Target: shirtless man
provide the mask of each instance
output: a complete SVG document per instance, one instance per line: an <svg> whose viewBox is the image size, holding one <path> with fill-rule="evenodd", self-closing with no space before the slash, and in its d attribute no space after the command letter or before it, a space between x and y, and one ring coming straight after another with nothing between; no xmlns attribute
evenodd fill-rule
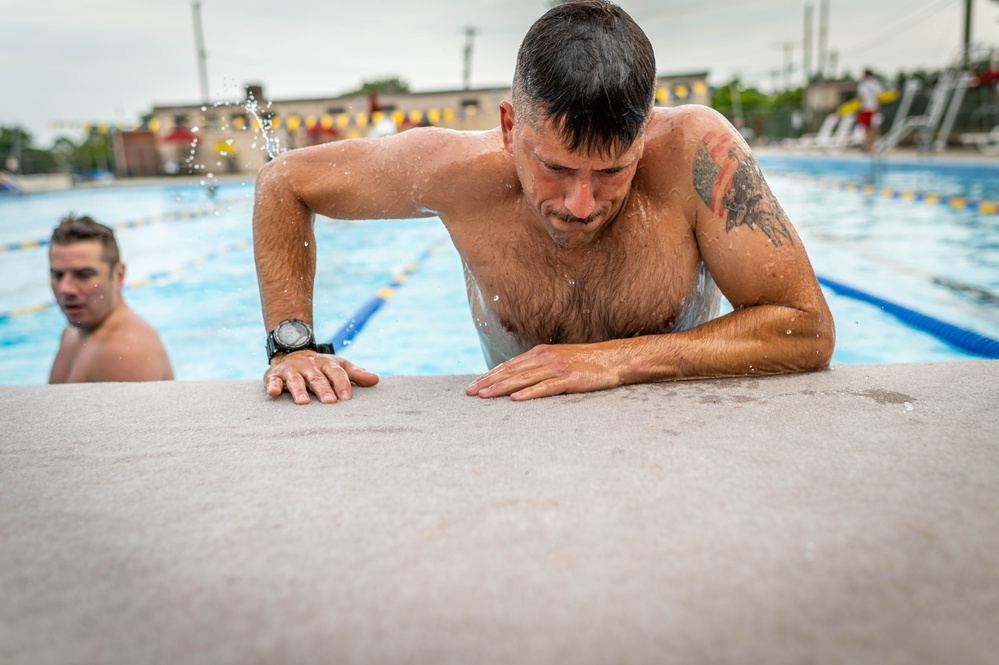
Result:
<svg viewBox="0 0 999 665"><path fill-rule="evenodd" d="M467 387L467 395L521 399L603 389L630 383L813 370L828 366L834 344L833 321L799 237L769 189L748 147L724 117L705 107L653 108L657 72L648 38L621 8L601 0L585 0L555 6L532 27L519 50L511 101L500 104L501 127L487 132L458 132L435 128L414 129L385 139L346 141L288 152L267 165L258 175L254 219L255 253L271 362L264 378L270 396L287 390L298 405L309 402L309 390L325 404L352 397L352 385L372 386L379 378L340 357L311 350L312 295L317 254L313 227L314 211L335 218L404 218L436 215L443 221L464 263L469 300L490 370ZM719 287L735 310L716 319ZM301 342L281 343L289 325L299 330Z"/></svg>
<svg viewBox="0 0 999 665"><path fill-rule="evenodd" d="M126 266L120 261L118 247L112 230L88 217L66 217L53 232L49 252L51 284L56 299L68 322L62 334L60 346L51 371L49 383L112 382L173 380L173 372L165 350L155 330L126 305L121 294Z"/></svg>

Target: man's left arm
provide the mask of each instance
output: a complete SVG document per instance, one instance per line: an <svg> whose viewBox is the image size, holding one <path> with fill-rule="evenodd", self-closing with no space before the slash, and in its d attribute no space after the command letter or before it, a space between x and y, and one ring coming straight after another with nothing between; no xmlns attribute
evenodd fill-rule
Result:
<svg viewBox="0 0 999 665"><path fill-rule="evenodd" d="M690 197L693 226L701 257L735 311L685 331L577 345L542 345L501 364L475 381L466 392L484 397L510 395L515 401L563 393L598 390L623 384L668 380L780 373L827 368L834 344L833 320L800 240L766 182L748 146L731 126L719 117L704 123L691 163L691 181L696 194Z"/></svg>

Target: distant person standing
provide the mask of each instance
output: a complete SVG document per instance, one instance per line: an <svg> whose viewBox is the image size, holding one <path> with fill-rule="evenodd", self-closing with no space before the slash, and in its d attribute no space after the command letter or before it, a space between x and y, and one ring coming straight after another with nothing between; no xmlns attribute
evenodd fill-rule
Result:
<svg viewBox="0 0 999 665"><path fill-rule="evenodd" d="M857 119L857 123L864 128L864 147L867 152L873 152L875 143L876 132L875 121L880 105L878 99L882 91L882 87L870 69L865 69L863 78L859 82L857 92L860 103L860 107Z"/></svg>
<svg viewBox="0 0 999 665"><path fill-rule="evenodd" d="M49 253L51 286L58 304L68 321L50 374L49 383L118 382L172 380L174 376L167 354L155 330L125 304L121 293L126 267L121 261L113 230L87 217L69 216L61 221L52 234Z"/></svg>

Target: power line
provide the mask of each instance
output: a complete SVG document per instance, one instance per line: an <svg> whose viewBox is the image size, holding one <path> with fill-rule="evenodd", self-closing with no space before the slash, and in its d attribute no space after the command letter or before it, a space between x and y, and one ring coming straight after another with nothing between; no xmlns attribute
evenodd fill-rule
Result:
<svg viewBox="0 0 999 665"><path fill-rule="evenodd" d="M895 37L926 19L938 13L944 9L955 4L955 0L938 0L925 6L916 12L895 22L873 37L848 48L848 52L853 53L867 49L880 43L886 41L886 34ZM924 16L919 14L932 9L934 11Z"/></svg>

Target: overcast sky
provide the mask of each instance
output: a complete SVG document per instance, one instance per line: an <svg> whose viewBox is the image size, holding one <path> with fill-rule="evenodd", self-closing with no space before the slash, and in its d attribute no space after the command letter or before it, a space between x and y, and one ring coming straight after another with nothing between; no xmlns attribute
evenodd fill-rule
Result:
<svg viewBox="0 0 999 665"><path fill-rule="evenodd" d="M546 0L377 0L364 2L333 0L202 0L202 15L210 93L214 100L241 97L245 82L260 81L269 99L306 98L340 94L365 80L400 76L416 91L459 88L462 84L465 27L476 28L471 81L473 87L509 85L518 44L529 27L546 9ZM21 125L34 135L36 145L47 147L54 136L53 122L136 122L140 115L158 103L191 103L201 100L190 0L0 0L0 125ZM644 27L655 49L660 74L708 71L711 84L722 84L734 75L768 90L784 61L784 43L793 42L794 83L801 81L806 3L814 5L813 49L817 48L818 0L621 0L620 4ZM867 65L884 74L943 66L954 59L962 39L965 0L830 0L828 48L837 54L837 72L854 74ZM974 0L972 39L999 47L999 4L988 0Z"/></svg>

